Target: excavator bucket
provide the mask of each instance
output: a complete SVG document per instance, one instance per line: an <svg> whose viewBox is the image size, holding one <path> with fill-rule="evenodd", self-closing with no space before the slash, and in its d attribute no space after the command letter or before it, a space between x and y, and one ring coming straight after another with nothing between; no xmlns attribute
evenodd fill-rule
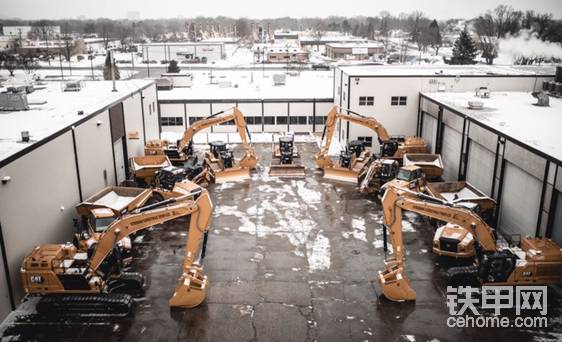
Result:
<svg viewBox="0 0 562 342"><path fill-rule="evenodd" d="M288 178L305 178L305 167L301 165L293 164L279 164L277 165L271 165L269 171L269 175L273 177Z"/></svg>
<svg viewBox="0 0 562 342"><path fill-rule="evenodd" d="M177 284L173 295L169 302L169 306L173 308L193 308L201 304L206 299L206 291L209 285L207 277L204 274L202 266L194 264L187 273L182 274Z"/></svg>
<svg viewBox="0 0 562 342"><path fill-rule="evenodd" d="M327 179L356 184L358 181L358 172L350 170L346 168L334 167L328 167L324 169L324 178Z"/></svg>
<svg viewBox="0 0 562 342"><path fill-rule="evenodd" d="M213 173L214 181L219 184L231 181L238 181L245 180L250 178L250 171L248 168L236 167L232 167L234 168L229 168Z"/></svg>
<svg viewBox="0 0 562 342"><path fill-rule="evenodd" d="M402 267L394 266L387 266L386 271L379 271L379 280L385 297L389 300L399 302L416 300L416 292L411 288L408 280L402 272L403 271Z"/></svg>

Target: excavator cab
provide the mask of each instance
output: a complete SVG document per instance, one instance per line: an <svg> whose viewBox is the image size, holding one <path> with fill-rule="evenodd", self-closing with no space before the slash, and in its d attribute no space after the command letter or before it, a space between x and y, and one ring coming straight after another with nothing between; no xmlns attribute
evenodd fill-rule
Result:
<svg viewBox="0 0 562 342"><path fill-rule="evenodd" d="M381 141L379 137L379 142L381 146L381 157L394 157L398 149L399 145L404 143L405 139L406 138L402 135L392 135L389 140L385 141Z"/></svg>
<svg viewBox="0 0 562 342"><path fill-rule="evenodd" d="M167 190L171 191L174 187L177 182L181 182L187 177L187 173L185 169L171 165L163 168L156 173L155 180L156 185L161 188Z"/></svg>
<svg viewBox="0 0 562 342"><path fill-rule="evenodd" d="M284 136L279 138L280 164L285 165L292 164L293 159L294 137L292 136Z"/></svg>
<svg viewBox="0 0 562 342"><path fill-rule="evenodd" d="M362 152L365 151L365 146L363 142L359 140L352 140L354 141L350 141L348 145L348 148L351 153L355 154L355 157L358 158L360 157Z"/></svg>

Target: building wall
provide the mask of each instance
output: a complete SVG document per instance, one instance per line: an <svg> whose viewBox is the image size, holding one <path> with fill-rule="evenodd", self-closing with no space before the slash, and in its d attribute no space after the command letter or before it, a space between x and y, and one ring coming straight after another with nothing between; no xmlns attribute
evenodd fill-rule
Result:
<svg viewBox="0 0 562 342"><path fill-rule="evenodd" d="M224 59L225 50L224 48L224 44L220 43L212 44L204 43L206 44L196 44L184 45L171 43L165 45L161 44L155 45L141 45L139 51L143 51L143 59L155 60L159 63L163 60L176 60L180 62L187 59L184 54L192 54L194 59L196 57L201 58L205 57L208 62Z"/></svg>
<svg viewBox="0 0 562 342"><path fill-rule="evenodd" d="M559 195L562 189L562 182L559 177L560 161L550 159L519 142L490 130L474 121L467 119L431 100L422 99L421 107L423 120L421 129L422 135L431 148L430 152L441 153L445 165L444 179L448 181L465 180L496 200L497 204L496 215L496 227L505 237L517 239L517 236L543 236L552 237L561 243L562 237L562 219L557 212ZM440 135L435 133L441 127Z"/></svg>
<svg viewBox="0 0 562 342"><path fill-rule="evenodd" d="M136 94L124 100L123 105L124 116L126 131L126 141L128 156L129 158L136 156L143 155L145 143L143 123L143 115L140 94Z"/></svg>
<svg viewBox="0 0 562 342"><path fill-rule="evenodd" d="M416 134L419 93L441 90L446 91L472 91L481 86L486 86L492 91L513 91L520 90L529 91L540 88L543 80L549 79L549 77L495 77L491 76L473 77L430 77L412 76L384 77L358 77L346 75L344 68L335 70L334 85L336 92L334 96L334 104L341 105L343 109L348 108L356 112L374 117L382 123L391 134L397 134L412 135ZM345 123L338 133L345 140L349 141L354 140L361 136L373 136L375 152L379 149L373 132L366 128L355 125L350 125L349 135ZM391 100L393 96L407 96L407 103L403 106L391 106ZM359 99L363 96L374 96L374 106L359 106Z"/></svg>
<svg viewBox="0 0 562 342"><path fill-rule="evenodd" d="M147 141L154 139L159 139L160 136L158 106L156 87L156 85L152 85L142 91L141 92L141 100L143 108L144 114L145 127L146 137L145 137Z"/></svg>
<svg viewBox="0 0 562 342"><path fill-rule="evenodd" d="M72 131L69 131L0 169L0 176L11 176L11 181L6 184L0 186L0 219L14 298L16 305L24 294L20 283L19 272L23 258L37 245L48 243L63 243L72 239L72 219L74 215L74 206L80 201L74 154ZM11 309L9 301L0 302L1 310ZM0 283L0 293L5 293L7 289L7 283Z"/></svg>

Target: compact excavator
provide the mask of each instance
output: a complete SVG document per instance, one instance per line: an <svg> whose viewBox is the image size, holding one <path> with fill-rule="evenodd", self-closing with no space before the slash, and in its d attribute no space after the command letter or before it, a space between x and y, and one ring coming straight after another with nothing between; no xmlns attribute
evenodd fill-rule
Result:
<svg viewBox="0 0 562 342"><path fill-rule="evenodd" d="M182 188L186 191L183 196L172 198L137 209L118 218L102 234L97 243L86 252L81 251L71 244L48 244L35 247L31 253L24 258L20 273L23 288L28 295L41 297L36 307L39 314L50 316L83 316L87 317L114 316L126 316L132 311L132 295L142 293L143 281L142 274L122 272L118 250L115 245L125 237L154 225L163 223L179 217L190 216L185 255L181 274L169 303L170 307L191 308L197 306L205 299L208 282L200 262L204 256L205 240L209 227L213 207L208 191L191 182Z"/></svg>
<svg viewBox="0 0 562 342"><path fill-rule="evenodd" d="M449 270L451 277L461 279L466 284L495 285L545 285L562 283L562 248L551 240L546 238L524 237L518 247L497 248L491 228L475 213L463 207L461 203L449 203L424 194L415 194L407 190L390 185L386 187L382 201L383 209L383 224L388 228L394 255L385 261L386 267L384 271L379 271L378 279L381 285L385 297L393 301L416 300L416 293L410 286L404 267L404 248L402 230L402 211L406 210L448 222L442 229L447 229L454 233L467 232L464 236L460 236L455 250L470 253L476 243L477 256L474 265L462 267L455 267ZM473 237L478 236L477 242Z"/></svg>
<svg viewBox="0 0 562 342"><path fill-rule="evenodd" d="M322 137L323 144L319 153L315 156L315 160L318 167L324 170L324 176L325 178L358 184L358 177L362 169L369 166L369 163L374 161L380 158L393 159L400 161L406 153L422 153L426 152L426 145L422 137L390 136L384 126L374 118L365 116L349 110L344 110L349 113L341 113L336 105L328 113ZM371 158L371 153L365 150L363 142L359 141L351 141L344 151L341 151L337 165L328 157L328 153L336 128L337 120L343 120L369 128L375 132L381 145L381 154L375 158Z"/></svg>
<svg viewBox="0 0 562 342"><path fill-rule="evenodd" d="M184 165L189 162L191 166L196 164L193 143L193 136L201 130L228 122L233 121L240 136L244 154L240 160L236 161L232 150L226 147L226 143L220 141L210 142L210 151L205 154L203 165L203 169L198 169L194 172L190 172L188 179L198 178L202 171L208 173L210 179L218 183L234 180L246 179L250 177L250 170L256 169L257 161L257 155L249 140L250 134L245 121L243 113L236 107L218 112L195 122L189 126L177 144L171 144L164 140L155 140L148 143L145 148L145 156L166 154L171 162L176 165Z"/></svg>

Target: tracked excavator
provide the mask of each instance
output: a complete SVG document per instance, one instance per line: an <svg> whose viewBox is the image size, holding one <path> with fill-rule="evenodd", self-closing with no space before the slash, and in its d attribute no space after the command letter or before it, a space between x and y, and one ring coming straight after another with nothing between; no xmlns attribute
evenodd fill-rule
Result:
<svg viewBox="0 0 562 342"><path fill-rule="evenodd" d="M300 159L300 155L294 143L294 136L292 135L279 137L278 143L274 147L272 162L270 166L269 173L270 176L292 178L300 178L305 176L305 168L298 160Z"/></svg>
<svg viewBox="0 0 562 342"><path fill-rule="evenodd" d="M349 113L341 113L336 105L328 113L322 137L324 143L315 158L317 166L324 170L324 176L325 178L358 184L358 177L363 168L368 167L368 163L379 158L394 159L400 162L406 153L413 153L417 152L422 153L426 152L426 145L422 137L390 136L385 128L375 118L365 116L349 110L344 110ZM341 151L338 162L336 165L328 155L329 148L331 144L336 127L337 120L342 120L357 124L371 129L377 134L381 149L380 155L373 159L370 152L365 150L364 144L360 141L351 141L344 151Z"/></svg>
<svg viewBox="0 0 562 342"><path fill-rule="evenodd" d="M257 155L249 140L250 135L243 114L237 107L230 109L221 111L195 122L185 131L181 140L176 144L170 144L166 141L160 140L149 142L145 149L145 155L153 155L166 154L174 164L182 164L194 159L193 136L200 131L207 128L225 123L230 121L234 121L241 139L244 155L239 161L236 161L232 150L226 147L226 143L220 141L210 142L210 151L205 154L203 165L203 170L192 173L188 178L192 179L194 177L199 178L202 171L208 174L209 179L219 183L234 180L246 179L250 177L250 170L256 169L257 161Z"/></svg>
<svg viewBox="0 0 562 342"><path fill-rule="evenodd" d="M37 246L23 261L20 274L24 290L27 294L41 297L36 307L39 314L50 316L73 316L100 317L127 316L132 310L132 295L142 293L143 281L142 274L122 272L118 251L115 247L118 241L134 233L152 226L166 222L179 217L190 216L185 256L181 274L169 303L170 307L191 308L197 306L205 299L208 281L200 261L204 256L205 242L213 207L208 191L192 183L184 186L185 194L140 208L115 220L101 236L98 242L87 252L81 252L71 244L52 244Z"/></svg>
<svg viewBox="0 0 562 342"><path fill-rule="evenodd" d="M449 222L441 229L448 229L454 232L465 230L471 233L459 237L460 241L456 244L456 251L469 253L472 245L476 244L477 256L474 266L458 267L449 270L452 277L462 280L465 284L494 285L545 285L562 283L562 248L550 239L527 237L523 238L518 247L497 248L491 228L478 216L458 203L454 204L439 200L427 195L408 193L409 190L388 186L382 199L383 209L383 223L389 230L394 255L385 261L386 267L384 271L379 271L378 277L385 297L393 301L407 301L416 299L416 294L410 285L404 269L404 248L402 230L402 210L410 211ZM476 242L473 236L479 236Z"/></svg>

